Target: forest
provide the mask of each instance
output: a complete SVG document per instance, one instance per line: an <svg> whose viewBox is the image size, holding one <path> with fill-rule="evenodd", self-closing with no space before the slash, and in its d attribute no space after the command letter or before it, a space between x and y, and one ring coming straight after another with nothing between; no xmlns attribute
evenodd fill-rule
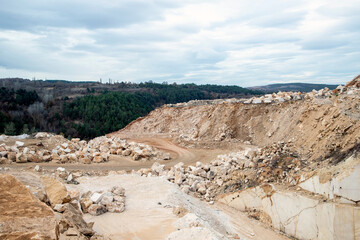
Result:
<svg viewBox="0 0 360 240"><path fill-rule="evenodd" d="M89 139L119 130L131 122L139 117L144 116L157 107L170 103L186 102L191 100L200 99L210 99L256 95L262 92L247 89L236 86L205 85L185 84L174 84L146 82L138 84L122 84L120 89L115 87L107 86L101 90L87 87L85 91L76 94L76 97L65 96L64 93L71 93L65 90L63 95L52 99L46 89L42 87L41 91L31 90L31 91L20 88L16 90L4 87L0 88L0 132L7 135L30 134L36 131L45 131L63 135L66 137L79 137L83 139ZM72 81L72 90L75 84Z"/></svg>

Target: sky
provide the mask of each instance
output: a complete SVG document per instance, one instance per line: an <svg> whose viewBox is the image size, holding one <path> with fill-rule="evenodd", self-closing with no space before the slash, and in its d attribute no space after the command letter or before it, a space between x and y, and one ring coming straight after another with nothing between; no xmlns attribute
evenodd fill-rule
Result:
<svg viewBox="0 0 360 240"><path fill-rule="evenodd" d="M13 77L44 79L56 79L96 81L103 80L142 82L151 80L155 82L237 85L246 87L276 83L296 82L338 84L347 82L360 73L360 0L233 0L209 1L197 0L53 0L0 0L0 78Z"/></svg>

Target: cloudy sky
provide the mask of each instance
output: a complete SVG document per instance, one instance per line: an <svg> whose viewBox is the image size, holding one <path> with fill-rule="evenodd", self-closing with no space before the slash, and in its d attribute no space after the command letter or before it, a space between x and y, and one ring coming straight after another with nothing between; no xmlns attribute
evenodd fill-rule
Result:
<svg viewBox="0 0 360 240"><path fill-rule="evenodd" d="M158 82L227 84L249 86L288 82L344 83L360 73L360 0L224 0L220 1L184 0L15 0L0 0L0 77L16 77L44 79L89 80L109 79L137 82L152 80Z"/></svg>

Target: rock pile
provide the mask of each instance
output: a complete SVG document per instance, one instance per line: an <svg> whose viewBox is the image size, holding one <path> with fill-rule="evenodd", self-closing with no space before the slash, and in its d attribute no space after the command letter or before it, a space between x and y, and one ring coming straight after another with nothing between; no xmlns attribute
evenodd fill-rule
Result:
<svg viewBox="0 0 360 240"><path fill-rule="evenodd" d="M88 213L95 216L100 215L106 212L120 213L125 210L125 189L118 186L114 186L111 190L104 193L102 192L88 192L82 195L80 199L81 208L84 213Z"/></svg>
<svg viewBox="0 0 360 240"><path fill-rule="evenodd" d="M80 193L77 191L67 191L65 185L55 178L47 176L42 176L42 183L46 196L45 200L44 202L51 206L54 211L58 226L60 237L61 240L62 238L67 239L103 239L103 237L95 234L95 233L92 229L92 225L85 222L82 215L81 207L79 203Z"/></svg>
<svg viewBox="0 0 360 240"><path fill-rule="evenodd" d="M24 147L24 142L20 141L16 141L16 143L12 146L8 146L4 143L0 145L0 163L10 163L14 162L18 163L33 162L46 162L51 160L51 152L47 150L42 150L36 151L34 148Z"/></svg>
<svg viewBox="0 0 360 240"><path fill-rule="evenodd" d="M78 138L74 138L70 141L67 140L61 137L61 144L57 145L54 149L46 149L41 142L36 145L38 146L25 146L24 142L18 141L12 146L8 146L4 143L0 145L0 163L7 163L46 162L51 161L55 163L73 163L77 162L85 164L107 162L109 159L110 155L118 155L130 157L135 161L160 160L170 160L170 154L162 152L150 146L144 144L126 141L117 137L109 137L103 136L91 140L87 142ZM51 137L57 137L47 133L36 133L35 138L45 139Z"/></svg>
<svg viewBox="0 0 360 240"><path fill-rule="evenodd" d="M217 159L208 164L197 162L195 166L191 166L185 167L183 163L181 162L170 168L166 168L165 166L155 162L150 169L141 169L137 172L144 176L164 176L170 181L178 185L185 192L210 202L212 202L217 195L221 193L233 191L254 186L261 183L274 182L296 183L296 179L293 177L304 165L304 161L300 161L298 156L292 143L279 142L259 150L247 150L218 156Z"/></svg>
<svg viewBox="0 0 360 240"><path fill-rule="evenodd" d="M82 214L77 206L77 205L67 203L63 205L57 205L54 209L56 212L56 216L58 220L59 226L60 239L62 240L61 235L65 237L65 239L105 239L102 237L96 235L92 229L92 225L86 223L82 216Z"/></svg>
<svg viewBox="0 0 360 240"><path fill-rule="evenodd" d="M96 163L105 162L109 160L109 156L112 154L116 155L129 156L135 161L144 160L142 161L162 159L166 160L170 157L168 155L161 152L150 146L144 144L132 142L128 142L124 140L117 137L109 137L103 136L91 140L88 142L75 138L68 142L56 147L52 152L53 160L63 163L66 162L77 162L84 163L88 164L92 162Z"/></svg>

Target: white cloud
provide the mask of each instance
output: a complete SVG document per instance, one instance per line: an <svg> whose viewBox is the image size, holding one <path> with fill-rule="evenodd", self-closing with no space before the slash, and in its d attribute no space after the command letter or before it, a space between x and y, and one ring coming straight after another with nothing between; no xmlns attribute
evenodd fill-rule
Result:
<svg viewBox="0 0 360 240"><path fill-rule="evenodd" d="M266 84L276 82L295 82L341 83L349 80L360 71L360 18L358 14L360 7L358 0L339 1L333 0L306 0L296 1L274 0L237 1L233 0L215 1L163 1L159 0L147 1L90 1L76 0L58 3L38 0L17 2L0 0L2 7L0 14L0 77L38 77L75 80L94 80L111 78L122 81L155 81L235 84L243 86Z"/></svg>

